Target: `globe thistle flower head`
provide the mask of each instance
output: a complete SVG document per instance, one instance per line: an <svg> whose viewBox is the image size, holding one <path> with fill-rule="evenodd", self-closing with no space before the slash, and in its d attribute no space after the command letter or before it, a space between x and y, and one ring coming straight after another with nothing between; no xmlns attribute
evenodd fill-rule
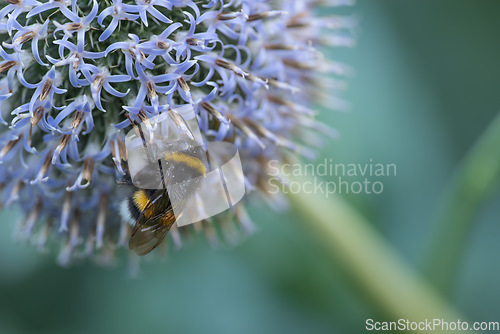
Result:
<svg viewBox="0 0 500 334"><path fill-rule="evenodd" d="M314 120L312 105L319 96L318 72L341 76L349 72L346 66L325 60L317 47L323 43L335 46L353 45L352 30L356 24L352 18L317 16L313 8L351 5L351 1L282 0L278 1L214 0L201 1L179 0L71 0L5 0L0 6L0 32L3 42L0 48L0 170L1 202L3 206L14 205L26 214L18 229L18 235L44 250L49 240L60 246L58 261L64 265L83 256L108 261L119 248L127 245L131 227L128 221L119 216L121 203L130 193L116 182L127 174L127 153L124 140L132 122L154 127L149 120L166 112L181 129L184 120L196 119L204 140L231 142L238 148L242 160L246 192L258 192L267 197L267 165L270 160L283 160L287 153L301 154L309 157L313 154L307 144L313 142L314 133L332 134L330 129ZM212 242L219 226L239 225L245 230L252 230L251 222L242 205L238 205L217 220L194 224L194 230L203 230ZM169 235L174 244L180 244L180 235L193 227L178 229L174 226ZM330 107L341 109L346 105L334 95ZM338 81L329 78L331 87L339 87Z"/></svg>

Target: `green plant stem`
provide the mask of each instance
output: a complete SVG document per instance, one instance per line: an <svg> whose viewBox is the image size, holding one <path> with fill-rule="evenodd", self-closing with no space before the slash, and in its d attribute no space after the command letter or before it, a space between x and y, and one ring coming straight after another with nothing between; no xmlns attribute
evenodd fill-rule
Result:
<svg viewBox="0 0 500 334"><path fill-rule="evenodd" d="M408 319L412 321L423 321L436 318L455 321L460 318L457 312L440 297L427 282L422 279L387 242L379 234L369 223L340 197L325 198L324 195L299 193L289 195L292 205L298 214L303 215L309 229L324 246L341 267L357 284L370 299L391 319ZM309 180L306 178L294 177L291 181L303 183Z"/></svg>
<svg viewBox="0 0 500 334"><path fill-rule="evenodd" d="M479 209L498 184L500 173L500 115L498 115L467 155L455 174L446 193L436 221L436 237L431 245L426 264L426 270L432 283L445 294L451 294L468 237L472 229Z"/></svg>

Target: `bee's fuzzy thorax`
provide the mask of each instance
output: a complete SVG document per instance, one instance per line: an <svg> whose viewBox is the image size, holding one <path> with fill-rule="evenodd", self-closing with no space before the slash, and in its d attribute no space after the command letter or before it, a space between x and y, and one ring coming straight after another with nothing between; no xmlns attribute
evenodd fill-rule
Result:
<svg viewBox="0 0 500 334"><path fill-rule="evenodd" d="M201 175L205 175L206 171L206 168L202 161L197 157L192 156L185 153L180 152L176 152L176 153L165 155L164 158L167 162L171 161L178 164L185 164L186 166L195 170Z"/></svg>

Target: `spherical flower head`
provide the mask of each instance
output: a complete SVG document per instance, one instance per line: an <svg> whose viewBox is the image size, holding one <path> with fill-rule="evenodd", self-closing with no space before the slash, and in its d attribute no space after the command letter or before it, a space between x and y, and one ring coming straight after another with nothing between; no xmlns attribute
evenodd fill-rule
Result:
<svg viewBox="0 0 500 334"><path fill-rule="evenodd" d="M349 0L278 0L214 0L199 1L183 0L47 0L4 0L0 7L0 32L3 42L0 48L0 202L4 206L14 205L26 214L17 229L17 236L31 241L42 250L53 244L59 248L58 260L63 265L88 257L108 263L120 248L126 248L131 231L130 222L118 213L132 191L119 183L128 173L125 136L134 123L147 123L154 117L174 111L181 129L182 110L193 111L204 140L229 142L237 146L242 162L246 193L261 193L271 203L282 201L278 195L270 196L267 185L269 160L282 160L289 154L301 154L310 158L314 152L306 145L317 132L331 133L328 128L314 120L312 106L320 96L320 73L346 74L346 66L326 61L317 47L325 43L335 46L353 45L352 30L355 25L354 19L337 16L318 16L315 8L351 5ZM217 221L204 222L183 228L172 227L169 237L175 244L180 244L180 235L188 230L204 230L210 242L215 242L215 225L251 230L253 225L240 202ZM330 107L341 109L346 105L334 95Z"/></svg>

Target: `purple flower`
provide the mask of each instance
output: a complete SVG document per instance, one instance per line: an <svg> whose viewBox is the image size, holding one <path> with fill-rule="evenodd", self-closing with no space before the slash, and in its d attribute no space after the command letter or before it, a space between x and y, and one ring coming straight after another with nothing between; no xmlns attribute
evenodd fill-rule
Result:
<svg viewBox="0 0 500 334"><path fill-rule="evenodd" d="M188 82L190 82L192 78L195 74L189 75L185 73L190 70L194 65L195 69L192 73L197 73L199 69L199 66L195 60L186 60L185 62L178 65L174 65L171 67L175 70L171 73L165 74L164 79L171 82L167 89L165 93L167 97L169 104L173 104L172 99L174 92L177 92L182 99L187 103L194 104L192 99L191 92Z"/></svg>
<svg viewBox="0 0 500 334"><path fill-rule="evenodd" d="M0 45L0 56L4 59L0 64L0 72L4 72L7 71L9 93L14 89L14 75L16 74L19 81L22 85L28 87L28 84L24 78L23 73L23 69L29 65L29 60L27 55L21 50L19 52L12 54L8 54Z"/></svg>
<svg viewBox="0 0 500 334"><path fill-rule="evenodd" d="M157 84L162 83L168 82L175 79L169 74L164 74L156 76L151 75L147 73L139 66L136 67L139 76L140 84L140 88L135 101L134 106L135 107L142 105L147 95L148 96L154 109L154 113L157 114L159 105L158 100L158 94L164 94L168 93L169 87L161 86Z"/></svg>
<svg viewBox="0 0 500 334"><path fill-rule="evenodd" d="M76 45L66 40L60 40L53 43L60 45L70 51L68 56L64 59L63 51L59 50L59 54L62 60L58 60L48 55L46 56L49 61L56 66L63 66L68 65L69 79L71 83L74 87L81 87L78 78L77 71L80 70L83 65L85 65L84 59L98 59L103 57L104 52L93 52L85 51L83 42L80 42ZM81 40L83 41L83 37Z"/></svg>
<svg viewBox="0 0 500 334"><path fill-rule="evenodd" d="M67 90L59 88L58 87L61 83L62 78L60 74L56 72L54 65L46 74L41 81L37 84L31 84L27 82L23 84L26 88L35 89L35 91L32 95L29 104L29 110L32 115L34 111L34 106L37 101L43 102L46 99L51 102L52 106L56 108L53 103L54 94L64 94Z"/></svg>
<svg viewBox="0 0 500 334"><path fill-rule="evenodd" d="M173 50L177 50L176 45L177 47L178 43L169 38L171 34L181 27L182 27L182 23L173 23L167 28L158 36L153 35L150 40L141 44L141 45L147 49L150 54L160 56L164 59L167 64L172 65L177 63L177 61L174 61L170 54Z"/></svg>
<svg viewBox="0 0 500 334"><path fill-rule="evenodd" d="M147 15L148 13L158 20L162 22L168 24L173 22L154 7L154 6L158 6L166 8L170 10L172 9L172 2L165 0L136 0L137 5L133 5L123 4L123 9L128 12L133 13L138 13L142 21L147 28L148 26L148 20Z"/></svg>
<svg viewBox="0 0 500 334"><path fill-rule="evenodd" d="M121 49L125 56L126 68L127 74L131 77L136 79L137 78L134 74L133 69L133 65L134 61L148 69L153 69L155 65L153 64L154 56L146 57L146 54L150 53L150 48L144 45L139 43L139 36L132 34L127 34L131 40L123 42L117 42L112 44L107 48L105 52L105 56L108 56L108 54L116 50Z"/></svg>
<svg viewBox="0 0 500 334"><path fill-rule="evenodd" d="M236 145L243 163L244 182L249 193L255 190L266 193L268 161L284 159L285 155L293 153L311 158L311 149L296 142L309 143L311 133L330 134L329 128L313 120L312 106L323 101L319 73L328 73L337 84L350 68L321 58L319 46L323 43L335 46L351 46L356 22L352 17L315 16L314 6L341 4L352 1L280 0L212 0L208 1L176 0L109 0L105 1L47 0L7 0L0 9L0 30L5 36L0 53L0 185L4 190L0 197L0 205L16 204L27 217L21 229L22 238L35 239L37 247L44 250L49 236L60 241L58 262L65 265L77 258L90 257L102 262L124 246L130 233L130 218L119 214L128 195L127 188L118 186L116 181L127 177L128 157L125 147L125 133L132 128L131 122L143 123L152 134L158 125L152 117L171 120L181 133L192 134L187 122L197 121L203 141L223 141ZM238 204L228 215L246 230L252 230L243 205ZM332 106L342 108L346 105L334 89L328 98ZM174 226L169 235L178 243L179 233ZM267 194L271 203L276 197Z"/></svg>
<svg viewBox="0 0 500 334"><path fill-rule="evenodd" d="M126 82L132 79L129 75L111 75L107 68L99 68L93 65L89 64L83 64L81 70L86 80L81 80L79 84L84 85L90 83L92 97L97 106L100 110L105 111L101 103L101 91L103 87L106 92L116 97L125 97L130 90L122 93L113 88L109 83L116 82Z"/></svg>
<svg viewBox="0 0 500 334"><path fill-rule="evenodd" d="M113 6L107 8L100 13L98 17L98 22L101 27L104 27L103 22L105 18L111 15L113 17L111 22L101 35L99 37L100 42L104 41L110 37L116 29L118 25L121 20L135 21L140 16L132 14L126 12L123 7L122 0L113 0Z"/></svg>
<svg viewBox="0 0 500 334"><path fill-rule="evenodd" d="M35 59L39 64L44 66L48 66L47 64L43 63L40 57L38 49L38 43L41 38L45 38L47 35L47 29L49 21L50 20L46 20L43 24L36 23L30 26L24 27L15 21L13 22L13 26L17 31L13 38L13 44L4 43L3 46L14 49L17 52L21 52L22 45L28 41L32 40L31 45L32 52Z"/></svg>
<svg viewBox="0 0 500 334"><path fill-rule="evenodd" d="M2 19L8 15L7 28L10 36L13 26L20 14L29 11L32 7L40 5L40 2L33 0L10 0L8 4L0 10L0 19Z"/></svg>
<svg viewBox="0 0 500 334"><path fill-rule="evenodd" d="M92 102L88 100L87 96L79 96L72 102L57 114L56 119L51 116L47 119L48 126L51 131L66 135L69 134L74 134L76 139L82 130L83 124L86 123L86 131L83 132L84 135L90 133L94 127L92 114L91 112L93 108ZM67 117L73 114L73 117ZM63 123L61 127L61 123Z"/></svg>
<svg viewBox="0 0 500 334"><path fill-rule="evenodd" d="M59 9L66 18L72 21L78 21L78 16L72 11L67 8L67 6L73 3L73 7L76 3L76 0L71 1L67 0L50 0L46 3L40 4L38 1L32 1L38 3L35 8L30 11L26 17L29 18L36 15L40 14L48 10L55 9ZM36 5L31 5L34 6Z"/></svg>
<svg viewBox="0 0 500 334"><path fill-rule="evenodd" d="M185 15L189 18L189 29L187 32L179 33L176 38L176 45L177 63L182 59L191 59L191 50L204 53L214 50L218 42L220 42L217 34L209 31L200 33L195 33L197 25L195 18L189 13L185 11Z"/></svg>

